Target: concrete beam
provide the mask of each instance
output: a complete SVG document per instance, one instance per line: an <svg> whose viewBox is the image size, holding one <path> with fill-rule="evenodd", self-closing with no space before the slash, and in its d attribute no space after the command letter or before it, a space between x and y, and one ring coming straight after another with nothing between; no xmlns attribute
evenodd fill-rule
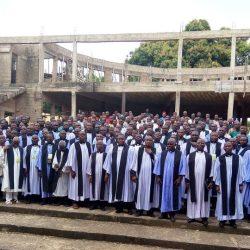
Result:
<svg viewBox="0 0 250 250"><path fill-rule="evenodd" d="M135 42L169 40L178 40L182 37L184 39L202 39L225 38L229 38L233 36L238 37L250 38L250 29L236 29L234 30L225 30L203 31L175 32L153 33L135 33L113 34L95 34L73 35L66 35L34 36L6 37L0 37L0 44L37 44L41 42L46 43L70 43L74 41L79 42L89 43L102 42Z"/></svg>

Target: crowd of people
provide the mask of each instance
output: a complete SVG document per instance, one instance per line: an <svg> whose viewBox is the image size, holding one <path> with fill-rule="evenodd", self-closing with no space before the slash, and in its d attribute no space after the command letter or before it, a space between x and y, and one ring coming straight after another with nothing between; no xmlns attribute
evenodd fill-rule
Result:
<svg viewBox="0 0 250 250"><path fill-rule="evenodd" d="M211 117L207 113L204 118L200 112L190 115L185 111L179 117L175 112L171 116L164 112L160 115L152 115L147 108L145 113L135 116L131 111L123 114L104 112L100 114L94 112L78 114L76 118L70 117L63 117L59 119L52 117L46 122L41 118L32 123L27 115L11 118L7 122L5 118L0 119L0 166L1 194L7 205L17 204L20 197L24 197L26 203L39 202L43 205L49 204L71 206L76 209L80 206L87 206L91 209L104 209L108 206L114 206L117 213L127 212L132 215L139 216L146 214L153 217L157 209L161 213L160 218L175 221L177 212L185 211L189 222L200 221L205 227L213 209L221 227L225 227L227 220L230 226L236 228L236 220L249 219L250 213L250 150L248 129L237 120L224 120L217 115Z"/></svg>

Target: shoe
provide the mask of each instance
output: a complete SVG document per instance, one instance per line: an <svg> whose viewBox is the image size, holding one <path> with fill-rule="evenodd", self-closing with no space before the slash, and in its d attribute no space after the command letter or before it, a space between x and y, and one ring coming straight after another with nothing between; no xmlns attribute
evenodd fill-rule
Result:
<svg viewBox="0 0 250 250"><path fill-rule="evenodd" d="M222 220L221 222L220 220L219 225L220 228L224 228L225 226L225 224Z"/></svg>
<svg viewBox="0 0 250 250"><path fill-rule="evenodd" d="M135 214L136 217L138 217L142 216L142 211L137 210Z"/></svg>
<svg viewBox="0 0 250 250"><path fill-rule="evenodd" d="M168 218L167 214L163 213L161 213L161 215L157 218L162 219L167 219Z"/></svg>
<svg viewBox="0 0 250 250"><path fill-rule="evenodd" d="M97 206L90 206L89 210L93 210L97 209Z"/></svg>
<svg viewBox="0 0 250 250"><path fill-rule="evenodd" d="M188 219L187 223L190 223L188 224L195 222L195 219Z"/></svg>
<svg viewBox="0 0 250 250"><path fill-rule="evenodd" d="M47 203L44 199L41 203L41 205L47 205Z"/></svg>
<svg viewBox="0 0 250 250"><path fill-rule="evenodd" d="M6 206L7 205L11 205L12 203L12 201L5 201Z"/></svg>
<svg viewBox="0 0 250 250"><path fill-rule="evenodd" d="M72 207L74 208L72 209L78 209L79 207L80 206L76 203L73 203Z"/></svg>
<svg viewBox="0 0 250 250"><path fill-rule="evenodd" d="M13 202L13 204L18 204L20 202L16 199L14 199Z"/></svg>
<svg viewBox="0 0 250 250"><path fill-rule="evenodd" d="M102 211L106 211L106 208L103 206L101 206L100 209Z"/></svg>
<svg viewBox="0 0 250 250"><path fill-rule="evenodd" d="M133 213L132 209L128 209L128 213L129 215L133 215Z"/></svg>
<svg viewBox="0 0 250 250"><path fill-rule="evenodd" d="M116 213L123 213L123 209L118 209L117 208Z"/></svg>
<svg viewBox="0 0 250 250"><path fill-rule="evenodd" d="M174 223L176 221L174 216L170 216L170 221Z"/></svg>
<svg viewBox="0 0 250 250"><path fill-rule="evenodd" d="M208 221L206 220L207 221L202 221L202 223L204 227L208 227Z"/></svg>
<svg viewBox="0 0 250 250"><path fill-rule="evenodd" d="M151 211L147 211L147 216L154 217L154 212L150 210Z"/></svg>
<svg viewBox="0 0 250 250"><path fill-rule="evenodd" d="M237 224L235 223L230 223L230 227L235 228L233 229L237 229Z"/></svg>

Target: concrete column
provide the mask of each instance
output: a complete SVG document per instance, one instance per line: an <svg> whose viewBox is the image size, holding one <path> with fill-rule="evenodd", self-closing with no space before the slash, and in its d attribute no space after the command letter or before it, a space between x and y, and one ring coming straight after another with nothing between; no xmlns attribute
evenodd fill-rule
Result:
<svg viewBox="0 0 250 250"><path fill-rule="evenodd" d="M234 106L234 102L235 94L234 92L230 92L229 94L228 101L228 106L227 119L229 119L233 117Z"/></svg>
<svg viewBox="0 0 250 250"><path fill-rule="evenodd" d="M119 83L122 83L123 81L123 75L121 74L119 74Z"/></svg>
<svg viewBox="0 0 250 250"><path fill-rule="evenodd" d="M180 112L180 91L178 91L176 92L175 103L175 111L177 114L178 116Z"/></svg>
<svg viewBox="0 0 250 250"><path fill-rule="evenodd" d="M232 36L231 45L231 59L230 64L231 74L232 75L230 76L232 81L234 78L235 65L236 51L236 37L234 36Z"/></svg>
<svg viewBox="0 0 250 250"><path fill-rule="evenodd" d="M178 54L177 69L177 81L181 81L182 80L181 77L182 61L183 45L183 38L180 38L178 42Z"/></svg>
<svg viewBox="0 0 250 250"><path fill-rule="evenodd" d="M104 73L104 82L105 82L109 83L113 81L112 76L112 69L109 68L105 68Z"/></svg>
<svg viewBox="0 0 250 250"><path fill-rule="evenodd" d="M56 82L57 80L57 75L58 61L58 57L54 57L53 59L53 63L52 76L52 82Z"/></svg>
<svg viewBox="0 0 250 250"><path fill-rule="evenodd" d="M44 45L45 44L41 43L39 45L39 83L43 83L44 81Z"/></svg>
<svg viewBox="0 0 250 250"><path fill-rule="evenodd" d="M92 79L93 77L94 71L92 67L92 66L87 69L89 69L88 74L88 80L90 81L94 80Z"/></svg>
<svg viewBox="0 0 250 250"><path fill-rule="evenodd" d="M76 93L77 92L73 91L71 93L71 116L75 118L76 116Z"/></svg>
<svg viewBox="0 0 250 250"><path fill-rule="evenodd" d="M77 80L77 43L75 40L73 43L73 48L72 63L72 82L76 82Z"/></svg>
<svg viewBox="0 0 250 250"><path fill-rule="evenodd" d="M122 98L121 109L121 113L125 113L126 111L126 93L124 92L122 92Z"/></svg>

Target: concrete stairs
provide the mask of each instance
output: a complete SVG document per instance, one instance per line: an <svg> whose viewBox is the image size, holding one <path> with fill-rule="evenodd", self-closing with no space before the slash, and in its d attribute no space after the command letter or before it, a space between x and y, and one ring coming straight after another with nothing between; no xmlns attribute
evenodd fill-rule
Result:
<svg viewBox="0 0 250 250"><path fill-rule="evenodd" d="M227 227L223 230L219 229L217 221L211 218L208 228L204 228L201 224L187 224L186 220L184 216L178 215L175 223L165 220L143 216L139 218L125 214L116 214L113 209L109 208L104 212L97 210L91 211L86 208L81 208L77 210L70 208L50 206L42 206L35 204L30 205L22 204L7 206L2 202L0 205L0 230L15 233L34 235L50 236L68 239L99 241L129 245L136 245L147 246L151 248L160 247L164 248L193 249L250 249L250 223L242 222L238 225L238 229L234 229Z"/></svg>

